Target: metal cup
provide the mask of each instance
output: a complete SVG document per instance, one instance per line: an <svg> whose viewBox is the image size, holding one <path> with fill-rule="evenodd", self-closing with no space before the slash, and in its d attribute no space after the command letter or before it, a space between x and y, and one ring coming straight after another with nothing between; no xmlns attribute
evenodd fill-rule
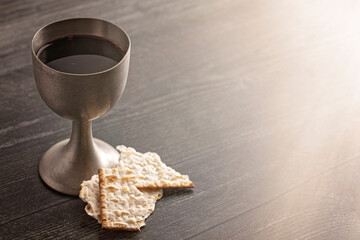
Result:
<svg viewBox="0 0 360 240"><path fill-rule="evenodd" d="M32 40L32 54L33 70L38 91L43 100L50 109L62 117L72 120L73 124L71 137L52 146L43 156L39 164L39 173L44 182L52 188L65 194L78 195L79 187L83 180L90 179L92 175L97 174L98 168L114 167L120 155L114 148L105 142L92 137L91 121L107 113L116 103L120 99L125 87L128 74L131 44L129 37L124 30L117 26L104 20L85 18L76 18L63 20L46 25L35 34ZM107 39L117 44L123 48L125 55L115 66L104 71L88 74L72 74L58 71L49 67L38 58L37 53L41 47L50 42L70 35L91 35Z"/></svg>

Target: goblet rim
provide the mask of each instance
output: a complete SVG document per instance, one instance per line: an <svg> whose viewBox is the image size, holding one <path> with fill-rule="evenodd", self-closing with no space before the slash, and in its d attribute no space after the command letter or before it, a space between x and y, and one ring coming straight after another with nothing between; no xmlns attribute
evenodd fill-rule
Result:
<svg viewBox="0 0 360 240"><path fill-rule="evenodd" d="M34 35L31 42L31 49L32 53L35 58L42 66L43 67L49 70L56 72L56 73L65 75L70 76L84 77L89 76L94 76L106 73L111 71L121 65L124 60L125 62L125 60L130 53L131 45L131 41L129 35L124 29L117 25L109 21L97 18L65 18L63 19L57 20L49 23L41 27ZM105 22L114 26L122 31L125 35L129 43L129 45L122 59L113 66L105 70L97 72L91 73L82 73L84 74L73 73L63 72L50 67L41 61L38 57L35 51L34 46L34 41L36 36L45 28L53 24L64 21L68 21L70 20L95 20ZM107 40L112 42L114 42L109 39L105 38Z"/></svg>

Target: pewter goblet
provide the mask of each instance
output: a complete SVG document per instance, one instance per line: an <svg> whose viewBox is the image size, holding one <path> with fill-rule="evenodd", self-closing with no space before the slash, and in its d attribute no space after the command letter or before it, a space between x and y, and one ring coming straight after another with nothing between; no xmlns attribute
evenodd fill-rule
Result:
<svg viewBox="0 0 360 240"><path fill-rule="evenodd" d="M97 174L98 168L113 167L117 162L119 154L112 146L92 136L91 120L98 118L108 112L120 98L124 90L128 74L131 44L129 37L124 30L117 26L104 20L85 18L63 20L46 25L35 34L32 41L32 53L33 69L37 88L41 97L50 109L60 116L73 121L71 137L52 146L42 157L39 164L39 173L44 182L52 188L66 194L75 195L79 194L79 186L83 180L90 179L92 175ZM37 53L44 45L57 39L72 35L93 36L106 39L120 46L124 52L124 56L115 66L104 71L88 74L73 74L58 71L49 67L38 58Z"/></svg>

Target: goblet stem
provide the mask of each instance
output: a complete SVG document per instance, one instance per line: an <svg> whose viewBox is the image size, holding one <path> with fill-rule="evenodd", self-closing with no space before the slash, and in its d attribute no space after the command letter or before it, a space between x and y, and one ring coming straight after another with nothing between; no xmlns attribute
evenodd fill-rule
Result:
<svg viewBox="0 0 360 240"><path fill-rule="evenodd" d="M43 156L39 165L39 170L41 178L52 188L60 192L73 195L77 195L79 191L79 187L83 180L88 180L95 174L98 172L98 168L109 168L114 167L118 160L119 154L112 146L101 140L92 137L92 121L76 120L73 122L71 138L58 143L49 149Z"/></svg>
<svg viewBox="0 0 360 240"><path fill-rule="evenodd" d="M92 123L91 121L83 120L74 120L72 124L72 131L70 140L68 144L69 145L71 146L76 145L76 148L83 150L87 149L93 151L94 149L94 142L92 132Z"/></svg>

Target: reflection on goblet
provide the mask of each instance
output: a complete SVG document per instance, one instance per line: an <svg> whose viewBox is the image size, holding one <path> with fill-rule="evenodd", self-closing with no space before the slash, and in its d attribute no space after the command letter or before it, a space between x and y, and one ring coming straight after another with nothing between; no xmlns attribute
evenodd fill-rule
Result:
<svg viewBox="0 0 360 240"><path fill-rule="evenodd" d="M43 156L39 164L39 173L44 182L52 188L66 194L77 195L79 191L79 186L83 180L90 179L92 175L97 173L98 168L114 166L118 160L119 154L114 148L105 142L92 137L91 121L107 113L116 103L120 98L124 90L128 74L131 44L128 35L118 26L103 20L86 18L64 20L52 23L40 29L34 36L32 42L32 54L33 68L36 84L40 95L49 108L62 117L72 120L73 124L71 137L52 146ZM45 46L55 41L70 36L91 36L109 41L121 47L123 54L122 58L117 60L115 65L103 71L90 73L72 73L60 71L48 66L39 56L39 52Z"/></svg>

